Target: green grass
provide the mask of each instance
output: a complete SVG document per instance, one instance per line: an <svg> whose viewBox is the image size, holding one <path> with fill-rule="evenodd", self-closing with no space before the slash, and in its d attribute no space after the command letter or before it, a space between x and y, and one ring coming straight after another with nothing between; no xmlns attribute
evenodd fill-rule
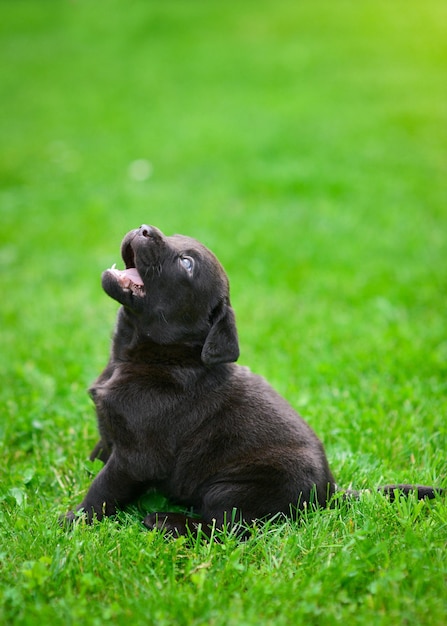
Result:
<svg viewBox="0 0 447 626"><path fill-rule="evenodd" d="M447 451L447 244L445 28L447 9L444 0L305 2L163 0L102 1L3 0L0 7L1 84L0 121L1 405L0 482L0 622L7 624L208 624L219 625L446 624L447 514L445 498L429 504L411 500L392 504L377 495L296 521L255 529L246 543L225 535L220 543L169 541L139 524L146 510L168 503L148 497L110 521L65 532L57 524L58 515L79 501L99 466L85 462L96 436L95 416L85 390L106 362L117 306L100 291L100 271L119 259L119 242L126 231L144 222L199 238L216 252L230 275L242 349L241 361L268 378L310 422L324 442L339 485L363 488L396 481L446 485ZM140 177L137 160L150 164Z"/></svg>

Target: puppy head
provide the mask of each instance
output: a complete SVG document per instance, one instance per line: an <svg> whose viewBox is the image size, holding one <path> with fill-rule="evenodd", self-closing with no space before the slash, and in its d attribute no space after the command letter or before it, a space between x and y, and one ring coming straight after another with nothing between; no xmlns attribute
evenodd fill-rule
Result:
<svg viewBox="0 0 447 626"><path fill-rule="evenodd" d="M102 284L105 292L125 307L140 335L162 345L177 344L202 345L201 359L207 365L236 361L239 355L239 348L234 313L230 304L228 279L220 263L211 251L194 239L181 235L167 237L155 227L144 225L125 234L121 247L121 253L126 269L121 271L113 267L102 274Z"/></svg>

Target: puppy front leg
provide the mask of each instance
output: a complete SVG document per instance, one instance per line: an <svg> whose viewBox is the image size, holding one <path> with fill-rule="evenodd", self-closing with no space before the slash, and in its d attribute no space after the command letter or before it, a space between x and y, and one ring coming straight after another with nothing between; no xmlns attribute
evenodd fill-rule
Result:
<svg viewBox="0 0 447 626"><path fill-rule="evenodd" d="M115 456L112 454L104 467L98 474L93 481L91 486L85 497L76 510L78 511L83 510L88 523L91 523L95 516L99 521L105 516L111 516L116 513L117 507L121 507L135 499L145 491L147 487L147 483L136 480L127 474L125 470L118 463ZM71 510L66 516L66 521L71 522L76 518L76 514Z"/></svg>
<svg viewBox="0 0 447 626"><path fill-rule="evenodd" d="M101 438L92 451L89 457L90 462L96 460L94 459L99 459L105 464L108 460L111 454L111 450L107 444Z"/></svg>

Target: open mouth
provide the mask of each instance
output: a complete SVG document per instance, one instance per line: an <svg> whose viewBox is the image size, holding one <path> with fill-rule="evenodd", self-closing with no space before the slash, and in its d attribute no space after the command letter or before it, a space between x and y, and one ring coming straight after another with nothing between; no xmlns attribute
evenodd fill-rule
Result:
<svg viewBox="0 0 447 626"><path fill-rule="evenodd" d="M109 270L117 280L122 288L129 290L136 296L145 296L145 290L143 280L135 266L135 260L133 251L130 244L123 249L123 259L126 266L126 270L120 270L116 269L116 263Z"/></svg>
<svg viewBox="0 0 447 626"><path fill-rule="evenodd" d="M108 270L113 274L120 284L123 289L127 289L131 290L134 295L141 296L145 295L144 283L137 269L135 268L128 268L124 270L120 270L116 269L116 263Z"/></svg>

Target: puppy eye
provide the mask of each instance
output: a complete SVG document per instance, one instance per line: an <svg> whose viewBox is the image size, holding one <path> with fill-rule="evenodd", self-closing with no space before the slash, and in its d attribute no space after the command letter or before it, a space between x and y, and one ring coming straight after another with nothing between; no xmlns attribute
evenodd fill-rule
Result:
<svg viewBox="0 0 447 626"><path fill-rule="evenodd" d="M192 273L194 266L194 261L191 257L187 256L185 256L178 259L180 260L180 264L190 273Z"/></svg>

